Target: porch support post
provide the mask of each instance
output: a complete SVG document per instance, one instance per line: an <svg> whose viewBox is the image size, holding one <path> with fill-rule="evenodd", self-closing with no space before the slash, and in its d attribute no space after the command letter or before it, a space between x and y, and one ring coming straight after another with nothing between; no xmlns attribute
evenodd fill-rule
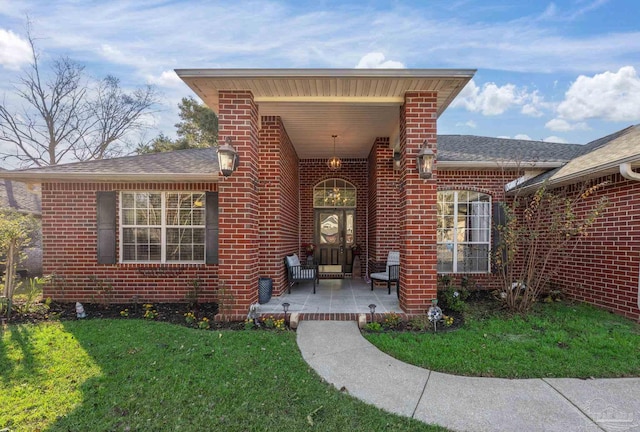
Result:
<svg viewBox="0 0 640 432"><path fill-rule="evenodd" d="M369 159L369 258L376 263L385 263L389 252L399 250L399 240L398 231L399 227L398 214L398 174L393 167L393 151L390 147L388 137L378 137L374 143ZM377 269L370 269L370 272L384 271L384 267Z"/></svg>
<svg viewBox="0 0 640 432"><path fill-rule="evenodd" d="M399 212L401 269L400 274L400 306L406 313L425 313L432 299L437 297L437 252L436 235L437 173L434 167L432 178L427 180L419 178L416 162L416 157L424 142L437 155L437 92L406 92L404 105L400 108L400 147L402 158L400 174Z"/></svg>
<svg viewBox="0 0 640 432"><path fill-rule="evenodd" d="M219 266L218 301L222 302L220 312L230 318L234 315L246 315L250 304L257 302L258 294L259 263L258 197L258 108L250 91L219 91L219 124L218 141L223 142L230 135L240 158L239 168L229 177L219 181Z"/></svg>

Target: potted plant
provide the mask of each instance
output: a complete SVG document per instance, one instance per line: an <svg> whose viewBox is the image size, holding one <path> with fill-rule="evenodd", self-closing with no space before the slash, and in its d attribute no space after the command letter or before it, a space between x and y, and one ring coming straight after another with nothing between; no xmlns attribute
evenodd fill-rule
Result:
<svg viewBox="0 0 640 432"><path fill-rule="evenodd" d="M308 257L313 255L316 247L316 245L312 243L304 243L302 246L307 256Z"/></svg>

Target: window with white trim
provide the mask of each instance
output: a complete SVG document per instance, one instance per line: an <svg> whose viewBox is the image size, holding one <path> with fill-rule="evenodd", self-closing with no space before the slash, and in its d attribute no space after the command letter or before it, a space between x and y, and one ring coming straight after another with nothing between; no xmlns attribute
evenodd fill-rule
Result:
<svg viewBox="0 0 640 432"><path fill-rule="evenodd" d="M120 252L121 262L192 263L205 263L205 194L201 192L139 192L120 192Z"/></svg>
<svg viewBox="0 0 640 432"><path fill-rule="evenodd" d="M355 186L349 182L341 179L333 178L318 183L314 188L313 195L313 202L314 208L356 207L357 203L357 191Z"/></svg>
<svg viewBox="0 0 640 432"><path fill-rule="evenodd" d="M487 194L471 191L451 191L438 191L437 196L437 269L438 273L485 273L490 271L491 206L491 197Z"/></svg>

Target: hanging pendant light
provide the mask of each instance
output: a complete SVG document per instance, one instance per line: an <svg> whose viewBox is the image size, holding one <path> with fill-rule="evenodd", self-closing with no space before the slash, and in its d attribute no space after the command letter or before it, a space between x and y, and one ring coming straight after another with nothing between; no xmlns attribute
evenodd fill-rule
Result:
<svg viewBox="0 0 640 432"><path fill-rule="evenodd" d="M335 171L341 168L342 163L341 159L336 156L336 149L335 151L336 141L337 135L332 135L333 141L333 156L327 160L327 165L330 170Z"/></svg>

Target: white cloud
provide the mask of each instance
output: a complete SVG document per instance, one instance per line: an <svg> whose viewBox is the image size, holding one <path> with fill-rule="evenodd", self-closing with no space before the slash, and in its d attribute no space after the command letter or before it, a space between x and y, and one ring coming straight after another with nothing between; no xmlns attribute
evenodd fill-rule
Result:
<svg viewBox="0 0 640 432"><path fill-rule="evenodd" d="M545 105L542 98L537 91L528 92L526 88L519 88L513 84L507 84L499 86L492 82L486 83L480 88L472 79L465 87L456 98L451 105L453 107L462 107L473 112L478 112L488 116L502 114L509 109L516 106L522 106L521 112L527 115L538 116L542 115L541 108Z"/></svg>
<svg viewBox="0 0 640 432"><path fill-rule="evenodd" d="M514 139L519 140L531 140L533 139L529 136L525 134L516 134L514 137Z"/></svg>
<svg viewBox="0 0 640 432"><path fill-rule="evenodd" d="M359 61L355 68L364 68L371 69L375 68L396 69L405 68L404 64L400 62L392 60L385 60L385 54L378 52L370 52L362 57Z"/></svg>
<svg viewBox="0 0 640 432"><path fill-rule="evenodd" d="M29 43L11 31L0 29L0 65L8 69L17 70L23 65L31 61L31 49Z"/></svg>
<svg viewBox="0 0 640 432"><path fill-rule="evenodd" d="M567 140L557 136L550 136L543 139L544 142L563 143L567 143Z"/></svg>
<svg viewBox="0 0 640 432"><path fill-rule="evenodd" d="M456 125L458 127L466 127L471 128L473 129L477 127L477 123L475 121L471 120L470 120L466 122L457 122Z"/></svg>
<svg viewBox="0 0 640 432"><path fill-rule="evenodd" d="M172 87L174 88L181 87L185 84L183 82L173 70L167 70L162 72L159 76L149 75L147 77L147 82L161 87Z"/></svg>
<svg viewBox="0 0 640 432"><path fill-rule="evenodd" d="M541 117L543 114L542 108L548 108L549 104L545 103L542 96L540 96L537 90L535 90L527 95L529 101L522 106L521 113L528 116L535 117Z"/></svg>
<svg viewBox="0 0 640 432"><path fill-rule="evenodd" d="M548 129L559 132L564 132L576 130L588 130L589 128L587 124L583 122L574 123L570 123L564 119L558 118L554 118L546 123L545 126Z"/></svg>
<svg viewBox="0 0 640 432"><path fill-rule="evenodd" d="M640 80L633 66L623 66L616 72L608 71L591 77L580 75L565 94L565 99L558 105L557 112L560 118L577 121L595 118L611 121L640 121Z"/></svg>

